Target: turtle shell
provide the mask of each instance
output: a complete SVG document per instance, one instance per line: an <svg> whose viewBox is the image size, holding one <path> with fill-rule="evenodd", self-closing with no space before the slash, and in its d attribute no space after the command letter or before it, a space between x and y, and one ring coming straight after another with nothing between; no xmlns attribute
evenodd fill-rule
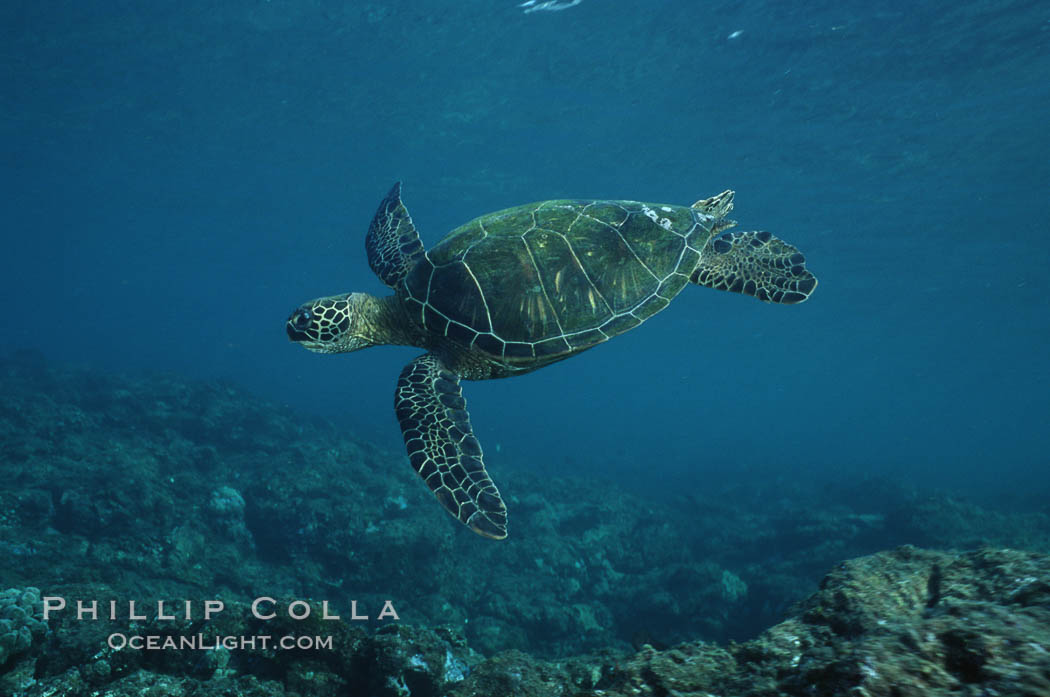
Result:
<svg viewBox="0 0 1050 697"><path fill-rule="evenodd" d="M405 278L403 291L410 309L427 329L466 347L479 349L504 362L520 364L550 360L588 348L632 328L665 307L687 283L714 228L717 219L688 207L623 201L554 200L515 207L480 217L452 231L420 260Z"/></svg>

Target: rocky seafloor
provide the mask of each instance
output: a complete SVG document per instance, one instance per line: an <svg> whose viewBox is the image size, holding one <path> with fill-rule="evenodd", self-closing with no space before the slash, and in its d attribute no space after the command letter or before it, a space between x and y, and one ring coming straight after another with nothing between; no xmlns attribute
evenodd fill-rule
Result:
<svg viewBox="0 0 1050 697"><path fill-rule="evenodd" d="M350 697L505 695L1050 695L1050 513L1035 491L1025 505L999 509L940 492L912 490L883 480L829 487L777 481L775 498L751 486L656 502L608 483L503 469L500 473L516 521L512 540L487 544L445 518L397 452L387 452L320 421L265 403L231 385L189 382L175 377L124 377L57 365L29 353L0 362L0 695L345 695ZM117 636L175 642L195 637L204 648L113 649ZM322 646L286 649L259 643L261 637L323 638ZM75 600L98 600L99 619L76 619ZM249 606L263 595L276 617L259 620ZM311 610L309 618L291 619L287 605L296 599ZM43 615L43 598L65 598L69 607ZM219 599L225 608L205 621L203 603ZM254 646L222 646L223 639L257 639ZM388 599L399 619L377 619ZM175 619L157 618L158 599ZM340 620L323 619L323 601ZM128 618L132 599L143 619Z"/></svg>

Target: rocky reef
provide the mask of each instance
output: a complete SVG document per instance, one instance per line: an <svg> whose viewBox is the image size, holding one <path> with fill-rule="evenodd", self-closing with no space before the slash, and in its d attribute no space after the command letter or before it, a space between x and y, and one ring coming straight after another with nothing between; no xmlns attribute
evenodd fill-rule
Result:
<svg viewBox="0 0 1050 697"><path fill-rule="evenodd" d="M0 593L0 666L16 661L32 648L33 643L46 637L49 628L43 620L42 606L40 602L39 589L30 587L23 589L9 589Z"/></svg>
<svg viewBox="0 0 1050 697"><path fill-rule="evenodd" d="M912 490L886 481L817 485L788 480L654 500L608 483L506 470L500 472L514 515L513 536L503 544L484 544L443 515L397 451L387 451L330 424L259 401L233 385L189 382L171 376L119 377L50 363L24 353L0 362L0 590L0 656L0 695L434 695L625 695L1050 694L1050 517L1039 498L1003 510L942 492ZM175 642L197 637L193 648L147 650L120 645L120 636ZM223 638L301 638L309 645L226 645ZM76 599L98 599L100 619L76 619ZM44 598L64 598L68 606L44 619ZM253 615L252 602L262 597L274 617ZM222 602L224 610L207 619L201 615L206 602ZM298 598L311 614L296 620L289 604ZM340 620L323 619L325 600Z"/></svg>
<svg viewBox="0 0 1050 697"><path fill-rule="evenodd" d="M1033 697L1050 693L1050 555L994 548L955 554L905 547L841 563L825 577L819 590L800 603L787 619L750 641L725 645L691 641L659 651L648 644L632 654L603 654L543 660L513 649L485 658L472 650L458 631L391 624L371 633L343 622L325 626L322 620L252 619L246 607L238 607L203 628L205 643L214 644L216 637L329 636L332 644L322 650L283 650L258 646L175 651L93 649L107 644L106 633L115 629L66 618L51 622L49 642L28 645L0 673L0 691L31 697L50 695L285 695L414 697L547 697L551 695L586 697L750 695L1013 695ZM203 631L199 623L151 621L119 630L161 641Z"/></svg>

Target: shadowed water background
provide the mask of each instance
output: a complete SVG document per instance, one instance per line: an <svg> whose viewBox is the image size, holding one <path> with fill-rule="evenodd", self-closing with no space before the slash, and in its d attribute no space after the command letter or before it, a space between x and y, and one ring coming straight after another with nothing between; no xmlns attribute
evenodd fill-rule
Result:
<svg viewBox="0 0 1050 697"><path fill-rule="evenodd" d="M644 327L574 359L519 379L465 384L465 394L494 479L509 467L594 474L657 490L697 491L715 480L886 476L952 488L1024 492L1047 485L1050 198L1050 9L1038 2L811 3L588 0L566 11L522 14L514 2L408 0L368 3L238 2L6 3L0 9L0 145L3 149L2 332L7 349L37 348L50 357L121 371L168 371L199 378L231 378L263 397L325 416L389 450L401 447L391 399L397 373L418 350L385 347L346 356L313 356L286 342L282 323L291 309L307 298L353 290L385 291L367 266L362 237L380 199L395 179L428 247L465 220L504 207L552 197L621 198L685 204L733 187L741 229L767 229L800 247L821 284L810 301L796 308L764 305L748 298L692 287Z"/></svg>

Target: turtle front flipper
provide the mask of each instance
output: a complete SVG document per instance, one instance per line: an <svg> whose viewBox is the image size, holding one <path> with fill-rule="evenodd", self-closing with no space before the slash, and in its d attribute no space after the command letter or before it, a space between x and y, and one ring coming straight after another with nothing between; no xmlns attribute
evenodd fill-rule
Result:
<svg viewBox="0 0 1050 697"><path fill-rule="evenodd" d="M396 182L377 210L366 236L366 250L370 267L387 286L395 288L424 253L424 249L410 216L400 197L401 183Z"/></svg>
<svg viewBox="0 0 1050 697"><path fill-rule="evenodd" d="M698 285L750 295L766 302L793 304L805 301L817 285L817 279L805 267L805 258L796 248L765 231L757 232L733 232L711 239L704 248L699 263L690 280Z"/></svg>
<svg viewBox="0 0 1050 697"><path fill-rule="evenodd" d="M473 433L459 381L459 377L447 369L435 355L426 354L409 363L400 374L395 397L395 407L411 464L447 511L479 535L500 540L507 536L507 517L506 508L497 489L485 470L480 444Z"/></svg>

